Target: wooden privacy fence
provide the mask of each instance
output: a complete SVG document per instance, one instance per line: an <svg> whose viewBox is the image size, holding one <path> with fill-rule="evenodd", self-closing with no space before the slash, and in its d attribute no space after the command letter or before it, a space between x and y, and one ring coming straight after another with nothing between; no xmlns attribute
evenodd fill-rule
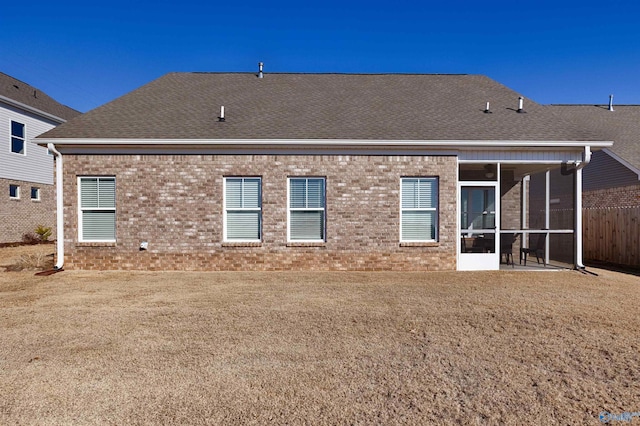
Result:
<svg viewBox="0 0 640 426"><path fill-rule="evenodd" d="M595 208L583 209L583 258L587 260L611 263L636 267L640 266L640 207L623 207L621 208Z"/></svg>

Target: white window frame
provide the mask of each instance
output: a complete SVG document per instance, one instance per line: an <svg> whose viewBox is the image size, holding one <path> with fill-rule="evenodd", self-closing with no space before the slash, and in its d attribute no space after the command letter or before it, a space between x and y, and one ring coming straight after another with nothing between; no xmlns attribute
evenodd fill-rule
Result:
<svg viewBox="0 0 640 426"><path fill-rule="evenodd" d="M83 238L83 211L113 211L116 218L116 223L114 223L114 228L117 223L117 211L114 203L114 208L83 208L81 201L81 181L84 179L113 179L116 186L117 184L115 176L77 176L77 182L78 194L77 198L78 208L78 242L94 242L98 243L103 242L116 242L116 238L99 240L92 239L88 240ZM117 196L117 192L114 196ZM115 231L113 235L116 235Z"/></svg>
<svg viewBox="0 0 640 426"><path fill-rule="evenodd" d="M293 176L287 178L287 243L311 243L326 242L327 234L326 194L327 189L326 182L326 177L316 176ZM305 179L307 182L307 189L308 187L308 181L314 179L322 180L324 182L323 189L323 203L324 207L320 208L291 208L291 180L296 180L298 179ZM299 239L291 240L291 211L321 211L323 214L323 236L319 239L309 239L303 240ZM308 189L307 192L307 199L308 197Z"/></svg>
<svg viewBox="0 0 640 426"><path fill-rule="evenodd" d="M223 242L262 242L262 178L258 176L229 176L223 178ZM242 179L242 191L244 194L244 183L246 179L257 179L259 182L258 203L258 207L251 207L229 208L227 206L227 179ZM259 216L259 221L258 225L259 229L259 237L256 239L246 239L228 238L227 233L227 215L229 211L238 212L246 212L251 211L258 212Z"/></svg>
<svg viewBox="0 0 640 426"><path fill-rule="evenodd" d="M19 155L26 156L27 154L26 131L26 125L15 120L11 120L10 135L11 133L9 148L11 153ZM22 125L23 133L22 137L17 136L13 134L13 123L17 124ZM17 139L22 141L22 145L23 147L22 152L17 152L13 150L13 139Z"/></svg>
<svg viewBox="0 0 640 426"><path fill-rule="evenodd" d="M31 187L30 196L32 201L40 201L40 188L38 187ZM36 197L33 197L33 193L34 189L36 192Z"/></svg>
<svg viewBox="0 0 640 426"><path fill-rule="evenodd" d="M13 200L19 200L20 198L20 185L12 184L10 184L9 187L9 198ZM16 196L11 196L11 187L15 187L16 189Z"/></svg>
<svg viewBox="0 0 640 426"><path fill-rule="evenodd" d="M439 190L439 178L434 176L403 176L400 180L400 201L399 205L400 215L400 230L399 239L401 243L412 243L435 242L439 241L439 200L440 195ZM403 211L421 211L434 212L435 222L434 226L435 230L434 239L416 240L407 240L403 239ZM406 180L426 180L435 182L436 198L436 207L408 208L403 208L403 181Z"/></svg>

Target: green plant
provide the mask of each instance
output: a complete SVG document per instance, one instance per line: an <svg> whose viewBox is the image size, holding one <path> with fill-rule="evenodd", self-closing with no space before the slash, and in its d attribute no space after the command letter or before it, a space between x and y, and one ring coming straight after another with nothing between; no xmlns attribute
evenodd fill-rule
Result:
<svg viewBox="0 0 640 426"><path fill-rule="evenodd" d="M40 241L44 242L48 241L52 234L52 228L50 227L46 227L42 225L38 225L35 230L35 232L40 240Z"/></svg>

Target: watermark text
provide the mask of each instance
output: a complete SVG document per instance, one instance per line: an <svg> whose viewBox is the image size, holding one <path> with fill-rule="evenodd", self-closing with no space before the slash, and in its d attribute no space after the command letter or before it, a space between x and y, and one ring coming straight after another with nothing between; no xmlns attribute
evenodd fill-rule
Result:
<svg viewBox="0 0 640 426"><path fill-rule="evenodd" d="M640 412L625 412L618 414L614 414L604 411L599 414L599 418L600 422L604 423L608 423L614 421L620 421L631 422L633 417L640 417Z"/></svg>

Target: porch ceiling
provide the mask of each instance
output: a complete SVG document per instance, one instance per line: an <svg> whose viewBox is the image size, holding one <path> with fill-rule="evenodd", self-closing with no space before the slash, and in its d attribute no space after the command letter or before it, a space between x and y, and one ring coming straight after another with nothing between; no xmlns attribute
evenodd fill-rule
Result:
<svg viewBox="0 0 640 426"><path fill-rule="evenodd" d="M508 163L506 164L502 163L501 166L502 171L513 171L514 177L519 179L525 176L554 169L560 168L561 164L551 164L529 163ZM467 170L483 170L486 164L480 164L466 163L463 167Z"/></svg>

